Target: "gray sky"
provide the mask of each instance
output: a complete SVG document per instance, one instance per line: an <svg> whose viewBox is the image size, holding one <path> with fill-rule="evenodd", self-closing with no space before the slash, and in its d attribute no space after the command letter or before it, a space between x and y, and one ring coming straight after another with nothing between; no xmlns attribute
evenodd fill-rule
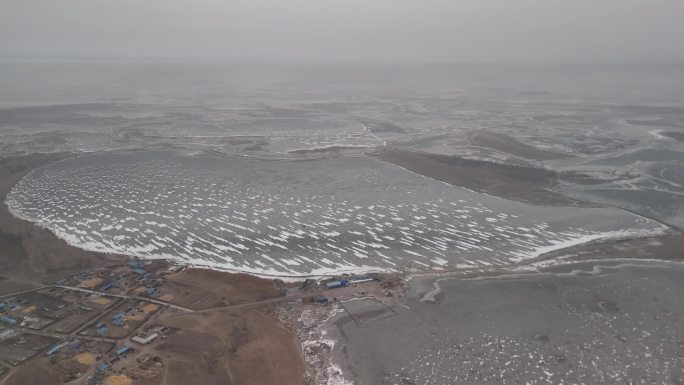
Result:
<svg viewBox="0 0 684 385"><path fill-rule="evenodd" d="M257 59L370 61L614 62L684 62L684 0L0 0L0 56L51 55Z"/></svg>

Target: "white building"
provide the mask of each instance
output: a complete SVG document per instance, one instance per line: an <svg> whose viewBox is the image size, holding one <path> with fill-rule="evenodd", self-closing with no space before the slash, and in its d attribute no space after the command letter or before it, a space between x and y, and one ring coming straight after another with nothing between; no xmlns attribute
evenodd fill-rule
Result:
<svg viewBox="0 0 684 385"><path fill-rule="evenodd" d="M131 340L137 343L142 344L148 344L155 340L159 335L158 333L153 333L145 337L136 336L131 339Z"/></svg>

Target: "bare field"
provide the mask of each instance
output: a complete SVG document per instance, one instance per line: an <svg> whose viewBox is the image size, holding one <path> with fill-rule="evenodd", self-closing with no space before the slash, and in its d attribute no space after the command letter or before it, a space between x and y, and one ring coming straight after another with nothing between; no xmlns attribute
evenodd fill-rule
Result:
<svg viewBox="0 0 684 385"><path fill-rule="evenodd" d="M54 343L57 339L29 333L21 333L4 341L0 342L0 360L9 363L13 365L17 365L27 360L37 354L43 349Z"/></svg>
<svg viewBox="0 0 684 385"><path fill-rule="evenodd" d="M15 369L12 373L7 375L7 378L0 377L0 380L5 380L4 385L19 385L38 384L61 385L62 383L58 372L55 366L50 364L47 360L41 357L39 357L26 363Z"/></svg>
<svg viewBox="0 0 684 385"><path fill-rule="evenodd" d="M272 298L282 295L278 284L271 280L265 280L246 274L230 274L204 269L186 269L179 273L170 275L167 282L164 286L163 294L159 299L168 301L178 305L194 309L209 309L214 307ZM168 295L172 297L164 297Z"/></svg>
<svg viewBox="0 0 684 385"><path fill-rule="evenodd" d="M14 293L33 289L41 286L33 282L13 279L12 277L0 276L0 297L10 293Z"/></svg>
<svg viewBox="0 0 684 385"><path fill-rule="evenodd" d="M155 347L156 351L170 362L166 381L180 385L191 378L204 378L208 384L288 384L295 385L304 383L304 369L298 344L290 331L283 328L275 317L257 309L232 312L207 312L195 315L180 315L162 318L160 322L174 330L167 339Z"/></svg>

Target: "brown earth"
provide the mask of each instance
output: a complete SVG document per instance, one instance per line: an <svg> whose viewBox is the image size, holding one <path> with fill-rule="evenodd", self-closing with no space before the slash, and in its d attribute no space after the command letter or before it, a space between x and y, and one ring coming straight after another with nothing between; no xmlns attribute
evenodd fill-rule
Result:
<svg viewBox="0 0 684 385"><path fill-rule="evenodd" d="M87 353L83 353L76 355L74 359L80 364L89 366L93 364L95 361L95 357L93 354L89 353L85 352Z"/></svg>
<svg viewBox="0 0 684 385"><path fill-rule="evenodd" d="M246 274L230 274L222 272L204 269L188 268L179 273L170 275L164 285L163 294L159 299L170 298L169 302L185 307L198 310L240 303L274 298L282 295L282 284L272 280L267 280Z"/></svg>
<svg viewBox="0 0 684 385"><path fill-rule="evenodd" d="M305 383L305 370L296 338L291 331L282 327L274 316L263 309L243 309L232 312L220 311L198 314L176 315L160 319L160 323L175 330L162 342L155 346L156 353L164 358L168 365L167 384L191 384L199 373L204 373L205 384L263 384L300 385Z"/></svg>
<svg viewBox="0 0 684 385"><path fill-rule="evenodd" d="M38 308L34 305L32 305L22 309L21 312L23 314L29 314L36 310Z"/></svg>
<svg viewBox="0 0 684 385"><path fill-rule="evenodd" d="M0 269L0 296L3 296L9 293L14 293L32 289L40 286L36 283L30 280L24 280L20 278L16 277L10 277L3 275L8 273ZM0 257L2 254L2 249L0 249Z"/></svg>
<svg viewBox="0 0 684 385"><path fill-rule="evenodd" d="M553 171L540 168L509 165L477 160L465 159L460 157L414 151L398 148L389 147L372 154L379 159L422 175L454 185L512 200L541 205L577 205L581 203L549 190L557 183L559 176Z"/></svg>
<svg viewBox="0 0 684 385"><path fill-rule="evenodd" d="M111 301L111 300L107 298L103 297L98 297L94 298L89 298L89 301L100 305L106 305L112 302Z"/></svg>
<svg viewBox="0 0 684 385"><path fill-rule="evenodd" d="M5 377L0 377L0 383L3 385L61 385L62 383L60 374L56 366L49 363L49 361L41 357L36 358L28 361L17 367ZM2 383L2 379L6 382Z"/></svg>
<svg viewBox="0 0 684 385"><path fill-rule="evenodd" d="M165 294L157 298L158 300L167 302L171 302L173 301L175 297L171 294ZM144 287L143 290L140 292L144 291ZM137 293L137 290L136 291Z"/></svg>
<svg viewBox="0 0 684 385"><path fill-rule="evenodd" d="M148 304L144 306L143 307L143 312L147 314L152 314L156 312L159 308L159 305L153 304Z"/></svg>
<svg viewBox="0 0 684 385"><path fill-rule="evenodd" d="M94 277L96 278L89 279L82 282L78 285L79 287L91 289L96 287L104 282L103 278L98 277Z"/></svg>
<svg viewBox="0 0 684 385"><path fill-rule="evenodd" d="M108 377L104 380L104 385L131 385L134 383L131 379L124 375L116 375Z"/></svg>

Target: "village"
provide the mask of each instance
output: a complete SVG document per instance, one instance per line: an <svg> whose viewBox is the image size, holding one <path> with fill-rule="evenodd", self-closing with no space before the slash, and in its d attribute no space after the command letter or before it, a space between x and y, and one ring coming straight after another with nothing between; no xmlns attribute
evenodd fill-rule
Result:
<svg viewBox="0 0 684 385"><path fill-rule="evenodd" d="M133 260L123 264L78 272L37 288L0 297L0 385L15 384L22 375L14 376L14 372L25 366L49 367L51 373L57 373L61 383L96 385L173 384L183 380L168 379L167 357L172 360L194 348L181 346L194 343L184 337L195 332L173 321L191 315L203 316L218 312L227 314L258 307L277 318L281 326L297 333L308 367L306 371L309 378L319 377L322 363L331 359L311 350L312 322L300 316L314 313L319 321L323 321L331 311L331 304L355 298L374 298L384 301L401 294L402 286L398 276L376 274L350 275L288 283L243 277L240 284L254 280L269 282L274 287L249 289L249 283L243 292L236 292L229 282L223 288L217 272L208 272L160 261ZM211 278L200 281L208 285L203 287L191 283L200 272ZM234 343L235 331L226 326L225 334L231 336L230 344ZM315 353L320 357L312 360L310 356Z"/></svg>

